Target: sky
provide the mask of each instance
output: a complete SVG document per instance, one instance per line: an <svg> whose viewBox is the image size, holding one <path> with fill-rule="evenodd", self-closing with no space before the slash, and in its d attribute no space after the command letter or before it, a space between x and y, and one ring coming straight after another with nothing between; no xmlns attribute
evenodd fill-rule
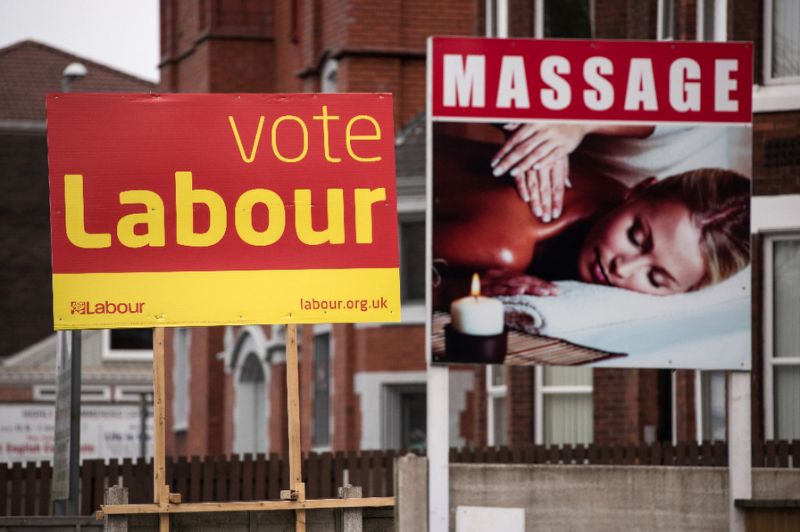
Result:
<svg viewBox="0 0 800 532"><path fill-rule="evenodd" d="M27 39L33 39L151 81L158 81L159 43L159 13L158 0L0 0L0 48Z"/></svg>

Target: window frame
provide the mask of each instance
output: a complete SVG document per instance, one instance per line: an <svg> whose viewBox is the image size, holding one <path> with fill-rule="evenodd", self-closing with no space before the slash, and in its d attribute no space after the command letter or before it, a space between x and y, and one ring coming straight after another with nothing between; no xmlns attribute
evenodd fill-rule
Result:
<svg viewBox="0 0 800 532"><path fill-rule="evenodd" d="M765 436L767 440L775 438L775 402L774 398L775 384L774 366L800 366L800 356L776 358L774 342L774 289L773 262L774 244L778 241L800 241L800 231L783 231L777 232L765 233L762 246L763 270L762 313L763 317L763 355L764 377L764 420Z"/></svg>
<svg viewBox="0 0 800 532"><path fill-rule="evenodd" d="M321 452L330 451L332 448L334 423L333 422L334 415L333 402L333 387L334 383L333 374L333 347L333 331L331 327L321 327L315 324L313 334L313 346L314 351L311 357L312 372L311 387L311 410L312 414L311 425L311 436L312 450L316 452ZM316 435L316 381L313 374L315 370L317 337L327 336L327 390L328 394L327 411L327 443L318 443L315 441Z"/></svg>
<svg viewBox="0 0 800 532"><path fill-rule="evenodd" d="M694 370L695 398L695 420L696 424L695 429L697 443L701 444L705 441L727 441L728 437L727 432L728 419L727 404L727 390L728 384L727 371L723 370ZM723 429L724 434L722 440L715 440L710 437L706 438L706 433L711 433L713 430L712 421L707 414L710 413L713 391L712 386L714 377L722 375L723 393L723 402L724 418Z"/></svg>
<svg viewBox="0 0 800 532"><path fill-rule="evenodd" d="M172 335L173 370L173 387L174 391L172 405L172 430L175 433L188 431L191 406L190 396L191 370L191 346L192 330L188 327L178 327L173 330ZM178 336L184 336L185 345L178 346ZM183 364L179 370L179 363Z"/></svg>
<svg viewBox="0 0 800 532"><path fill-rule="evenodd" d="M764 0L763 25L762 74L764 85L773 86L800 85L800 75L783 77L775 77L772 75L773 39L774 35L773 30L773 4L774 0Z"/></svg>
<svg viewBox="0 0 800 532"><path fill-rule="evenodd" d="M508 405L508 371L507 366L501 365L488 365L485 373L486 383L487 432L487 445L491 447L497 445L508 445L508 434L503 435L503 438L499 440L506 443L498 443L498 436L495 432L495 400L501 399L505 401L505 416L506 414L505 430L508 431L510 424ZM505 373L503 377L503 383L498 385L493 383L493 375L496 370L500 370Z"/></svg>
<svg viewBox="0 0 800 532"><path fill-rule="evenodd" d="M594 400L593 395L594 389L593 384L589 385L544 385L544 366L536 365L534 371L534 406L535 410L534 421L534 440L536 445L543 445L545 440L544 428L545 426L545 414L544 401L547 394L573 395L588 394L592 400L592 408L594 408ZM593 414L592 416L592 423L594 424ZM594 375L592 370L592 380Z"/></svg>
<svg viewBox="0 0 800 532"><path fill-rule="evenodd" d="M424 253L426 244L425 239L425 211L413 211L415 212L399 213L398 218L399 259L402 268L405 257L403 253L405 237L405 233L402 225L412 223L421 223L423 230L423 240L422 244ZM403 309L409 308L420 305L424 307L425 301L425 280L423 275L422 283L423 289L423 294L420 298L411 299L401 292L401 299ZM402 274L408 274L405 268Z"/></svg>
<svg viewBox="0 0 800 532"><path fill-rule="evenodd" d="M113 331L110 329L101 329L101 358L106 361L119 361L123 362L134 361L153 361L153 349L112 349L111 344L111 335Z"/></svg>

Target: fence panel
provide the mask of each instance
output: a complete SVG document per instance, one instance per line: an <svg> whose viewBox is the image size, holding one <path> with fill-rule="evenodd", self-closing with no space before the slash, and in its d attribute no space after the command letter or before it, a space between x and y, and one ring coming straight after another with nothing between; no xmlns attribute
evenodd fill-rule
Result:
<svg viewBox="0 0 800 532"><path fill-rule="evenodd" d="M727 463L727 443L719 441L696 442L608 445L538 445L528 444L512 447L451 449L449 455L452 463L510 463L643 465L725 467ZM167 462L167 477L170 485L186 502L278 499L280 490L288 485L288 459L272 452L268 457L263 454L180 458ZM309 498L336 498L336 488L346 483L361 486L364 496L391 496L394 492L394 459L407 451L379 451L310 453L304 456L304 477ZM88 515L97 510L108 487L120 483L128 488L130 503L152 503L152 462L127 458L122 460L85 460L80 466L81 514ZM37 463L0 464L0 516L51 516L52 465L48 462ZM800 468L800 441L781 441L753 442L753 467Z"/></svg>
<svg viewBox="0 0 800 532"><path fill-rule="evenodd" d="M43 516L47 516L51 514L51 495L52 473L52 469L49 462L43 462L39 470L38 515ZM0 494L0 500L5 507L5 489ZM0 482L5 488L5 481L4 477L0 477Z"/></svg>

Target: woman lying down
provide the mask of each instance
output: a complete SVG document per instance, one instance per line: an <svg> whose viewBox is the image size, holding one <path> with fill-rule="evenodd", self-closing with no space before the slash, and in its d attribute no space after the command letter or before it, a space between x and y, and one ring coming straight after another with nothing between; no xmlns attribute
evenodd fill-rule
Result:
<svg viewBox="0 0 800 532"><path fill-rule="evenodd" d="M552 281L569 279L612 286L649 294L666 295L693 291L724 280L749 263L749 180L729 170L702 168L656 181L653 177L630 189L607 177L593 174L591 168L570 167L571 188L565 193L563 213L559 219L546 225L535 218L510 181L492 177L489 164L503 138L490 142L437 134L434 146L434 202L433 253L435 269L434 309L447 311L450 301L467 293L471 273L481 273L483 294L492 295L516 295L557 296L558 290ZM484 139L494 134L484 131Z"/></svg>

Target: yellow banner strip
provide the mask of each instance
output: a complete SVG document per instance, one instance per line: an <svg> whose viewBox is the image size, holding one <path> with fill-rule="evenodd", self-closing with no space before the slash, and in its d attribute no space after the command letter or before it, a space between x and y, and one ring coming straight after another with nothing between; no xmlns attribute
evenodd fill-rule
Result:
<svg viewBox="0 0 800 532"><path fill-rule="evenodd" d="M393 322L400 321L399 268L368 268L364 269L347 269L126 273L53 274L55 330L74 329L251 324Z"/></svg>

